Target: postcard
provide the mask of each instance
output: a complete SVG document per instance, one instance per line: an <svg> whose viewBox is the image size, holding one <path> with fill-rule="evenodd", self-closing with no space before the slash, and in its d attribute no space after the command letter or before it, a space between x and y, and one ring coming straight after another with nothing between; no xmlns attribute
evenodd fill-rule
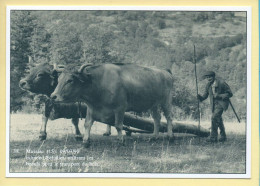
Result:
<svg viewBox="0 0 260 186"><path fill-rule="evenodd" d="M225 7L121 6L7 6L6 17L6 131L6 177L111 178L251 178L252 162L251 157L252 141L251 103L252 51L252 11L250 7Z"/></svg>

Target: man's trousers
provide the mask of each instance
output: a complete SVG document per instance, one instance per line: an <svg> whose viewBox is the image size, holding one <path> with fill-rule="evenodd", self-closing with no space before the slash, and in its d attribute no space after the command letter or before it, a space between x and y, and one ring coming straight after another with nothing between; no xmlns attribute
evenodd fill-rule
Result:
<svg viewBox="0 0 260 186"><path fill-rule="evenodd" d="M210 139L215 140L217 140L218 134L218 127L220 130L220 134L221 138L227 139L226 138L226 136L225 129L223 121L222 116L224 110L222 106L216 102L215 101L214 108L212 113L211 124L211 134Z"/></svg>

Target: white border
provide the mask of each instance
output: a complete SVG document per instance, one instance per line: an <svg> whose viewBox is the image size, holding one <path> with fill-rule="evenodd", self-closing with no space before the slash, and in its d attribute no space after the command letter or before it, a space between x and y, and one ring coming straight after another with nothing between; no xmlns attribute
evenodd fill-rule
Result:
<svg viewBox="0 0 260 186"><path fill-rule="evenodd" d="M243 7L237 6L233 7L211 6L200 7L162 6L95 6L7 6L6 13L6 82L6 150L6 177L75 177L80 178L84 177L101 178L251 178L251 40L252 35L251 31L252 25L252 18L251 7ZM163 173L157 174L153 173L9 173L9 145L10 105L10 36L10 16L11 10L133 10L156 11L224 11L247 11L247 126L246 130L247 134L246 142L247 140L246 159L246 174L183 174Z"/></svg>
<svg viewBox="0 0 260 186"><path fill-rule="evenodd" d="M251 97L252 92L251 85L251 80L252 76L251 71L251 62L252 64L251 58L252 52L251 54L252 42L252 30L251 32L252 24L252 17L251 8L248 9L251 11L247 11L247 120L246 124L247 128L246 127L247 135L247 140L246 159L246 173L250 174L251 176L251 144L252 146L251 139Z"/></svg>

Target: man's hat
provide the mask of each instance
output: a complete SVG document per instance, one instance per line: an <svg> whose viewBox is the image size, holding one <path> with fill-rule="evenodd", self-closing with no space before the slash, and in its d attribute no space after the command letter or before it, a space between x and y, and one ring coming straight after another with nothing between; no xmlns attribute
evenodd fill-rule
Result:
<svg viewBox="0 0 260 186"><path fill-rule="evenodd" d="M201 79L203 80L204 79L208 76L211 76L215 77L215 72L211 71L208 71L204 72Z"/></svg>

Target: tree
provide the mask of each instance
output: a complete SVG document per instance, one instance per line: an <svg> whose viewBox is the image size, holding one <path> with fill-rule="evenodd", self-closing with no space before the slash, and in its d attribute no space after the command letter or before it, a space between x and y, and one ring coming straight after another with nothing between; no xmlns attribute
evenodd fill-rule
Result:
<svg viewBox="0 0 260 186"><path fill-rule="evenodd" d="M83 54L82 46L83 44L78 32L75 24L72 23L67 20L63 20L61 19L59 20L54 20L56 21L52 23L52 26L50 32L52 33L50 41L52 43L50 44L51 48L50 53L51 63L63 64L78 63L79 63L80 60Z"/></svg>
<svg viewBox="0 0 260 186"><path fill-rule="evenodd" d="M94 63L109 63L118 62L119 60L118 61L117 51L115 50L111 47L115 39L115 35L113 31L109 29L109 25L108 24L105 28L101 26L97 25L92 25L88 27L87 31L81 34L81 39L83 42L83 55L81 59L81 61L85 62Z"/></svg>
<svg viewBox="0 0 260 186"><path fill-rule="evenodd" d="M51 35L45 28L43 25L38 25L38 24L34 27L31 39L30 48L31 48L33 61L36 63L39 63L50 62L50 58L51 58L50 54L51 44L50 46Z"/></svg>
<svg viewBox="0 0 260 186"><path fill-rule="evenodd" d="M10 107L11 111L16 111L22 108L23 102L22 98L26 93L19 88L19 80L24 76L25 69L28 63L28 57L33 53L30 49L31 36L33 32L35 25L34 18L29 11L24 11L12 10L11 13L11 26L10 33L11 31L10 52Z"/></svg>

